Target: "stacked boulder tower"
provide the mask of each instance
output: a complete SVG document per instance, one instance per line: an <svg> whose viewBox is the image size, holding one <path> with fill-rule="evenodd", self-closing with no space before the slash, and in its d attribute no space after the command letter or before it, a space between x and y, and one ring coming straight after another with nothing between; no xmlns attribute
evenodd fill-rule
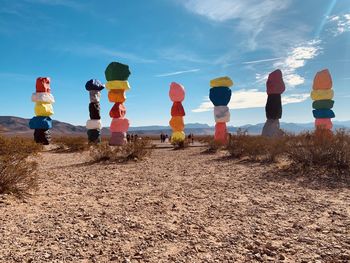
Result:
<svg viewBox="0 0 350 263"><path fill-rule="evenodd" d="M184 131L185 126L184 121L185 112L182 103L185 97L185 90L183 86L182 85L175 82L172 82L170 86L169 95L170 98L173 103L171 110L171 119L169 122L169 124L172 130L171 142L174 143L178 143L180 144L184 142L186 137Z"/></svg>
<svg viewBox="0 0 350 263"><path fill-rule="evenodd" d="M87 91L89 91L90 102L89 105L89 112L90 118L87 122L86 124L88 139L89 143L97 143L101 142L101 131L102 125L101 121L100 106L101 91L104 89L104 85L98 80L94 79L90 79L92 80L87 81L85 87Z"/></svg>
<svg viewBox="0 0 350 263"><path fill-rule="evenodd" d="M126 113L126 109L124 105L126 98L125 94L130 88L128 80L130 74L129 66L118 62L111 62L107 67L105 71L105 76L107 81L105 86L108 91L108 98L110 102L115 103L111 110L109 114L112 119L110 127L111 135L109 143L112 146L121 146L127 143L126 134L129 128L129 120L125 117Z"/></svg>
<svg viewBox="0 0 350 263"><path fill-rule="evenodd" d="M228 144L228 132L226 123L230 121L230 111L228 105L231 99L232 92L230 87L233 86L233 82L230 78L226 76L227 77L221 77L214 79L210 81L210 85L209 100L213 103L214 107L214 116L216 124L215 127L215 131L214 140L221 144Z"/></svg>
<svg viewBox="0 0 350 263"><path fill-rule="evenodd" d="M49 117L54 114L53 107L52 105L55 101L53 96L51 93L50 82L50 78L46 77L39 77L36 81L36 92L32 94L32 101L35 102L35 106L34 110L36 116L31 119L29 123L30 129L34 129L34 138L35 142L41 144L46 145L50 144L51 136L50 129L52 129L52 119Z"/></svg>
<svg viewBox="0 0 350 263"><path fill-rule="evenodd" d="M315 119L315 126L316 130L322 129L331 131L333 127L332 121L331 119L335 117L335 115L332 109L334 105L334 99L333 101L334 93L332 86L332 78L328 68L316 73L313 84L313 89L311 93L311 97L313 101L312 108L313 106L313 115Z"/></svg>
<svg viewBox="0 0 350 263"><path fill-rule="evenodd" d="M265 107L265 111L267 120L263 128L262 132L262 136L271 137L278 137L282 136L283 132L280 128L280 124L279 120L282 116L282 106L281 95L285 90L285 85L282 74L281 70L278 69L269 74L266 84L266 89L268 97L267 102Z"/></svg>

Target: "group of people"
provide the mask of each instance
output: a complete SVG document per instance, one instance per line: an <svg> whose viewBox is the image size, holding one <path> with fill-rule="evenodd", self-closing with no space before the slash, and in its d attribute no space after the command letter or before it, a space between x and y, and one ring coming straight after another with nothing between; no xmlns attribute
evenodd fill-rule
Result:
<svg viewBox="0 0 350 263"><path fill-rule="evenodd" d="M164 143L169 141L169 137L168 134L161 133L160 135L160 139L161 143Z"/></svg>
<svg viewBox="0 0 350 263"><path fill-rule="evenodd" d="M130 142L137 141L138 137L138 135L136 134L129 134L129 132L126 136L127 142Z"/></svg>

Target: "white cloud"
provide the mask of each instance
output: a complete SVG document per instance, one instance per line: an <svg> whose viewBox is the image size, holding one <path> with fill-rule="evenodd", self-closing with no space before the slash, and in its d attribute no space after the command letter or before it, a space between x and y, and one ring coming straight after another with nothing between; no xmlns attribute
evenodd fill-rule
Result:
<svg viewBox="0 0 350 263"><path fill-rule="evenodd" d="M232 96L229 105L228 105L230 109L237 109L258 108L265 107L267 99L267 95L266 92L259 91L256 89L251 89L247 90L244 89L232 92ZM309 94L291 94L289 95L282 95L282 104L284 105L293 103L297 103L305 101L309 96ZM210 101L207 96L197 109L192 110L192 112L205 112L213 110L214 105Z"/></svg>
<svg viewBox="0 0 350 263"><path fill-rule="evenodd" d="M201 70L199 69L192 69L190 70L180 71L167 73L155 75L157 77L164 77L178 75L182 74L187 73L197 72Z"/></svg>
<svg viewBox="0 0 350 263"><path fill-rule="evenodd" d="M330 23L333 27L330 29L332 33L336 36L340 35L346 32L350 32L350 13L348 14L346 14L328 17L328 23Z"/></svg>
<svg viewBox="0 0 350 263"><path fill-rule="evenodd" d="M284 59L281 57L277 58L273 58L258 60L250 61L242 62L242 64L256 64L261 63L274 61Z"/></svg>

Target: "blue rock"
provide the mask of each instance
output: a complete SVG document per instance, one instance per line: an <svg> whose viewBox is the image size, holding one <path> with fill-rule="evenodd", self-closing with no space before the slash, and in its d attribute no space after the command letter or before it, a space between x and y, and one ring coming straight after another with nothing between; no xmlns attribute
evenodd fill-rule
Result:
<svg viewBox="0 0 350 263"><path fill-rule="evenodd" d="M314 118L320 119L327 118L335 118L335 114L334 114L333 110L327 109L316 109L318 110L313 110L313 114Z"/></svg>
<svg viewBox="0 0 350 263"><path fill-rule="evenodd" d="M52 129L52 119L49 117L45 117L35 116L37 117L33 117L29 122L29 125L30 129L43 129L45 130Z"/></svg>
<svg viewBox="0 0 350 263"><path fill-rule="evenodd" d="M216 106L227 106L230 101L232 92L230 88L226 87L214 87L210 89L209 97L212 103Z"/></svg>

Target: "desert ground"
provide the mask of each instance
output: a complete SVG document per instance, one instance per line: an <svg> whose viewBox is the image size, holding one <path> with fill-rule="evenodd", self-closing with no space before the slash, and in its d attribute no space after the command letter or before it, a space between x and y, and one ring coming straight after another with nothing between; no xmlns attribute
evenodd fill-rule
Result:
<svg viewBox="0 0 350 263"><path fill-rule="evenodd" d="M117 164L100 163L96 164L88 163L88 153L56 153L48 151L42 153L36 158L40 165L40 187L33 196L22 201L10 196L0 196L0 262L188 262L350 262L350 192L348 184L334 183L292 175L281 174L276 166L230 160L224 153L204 154L201 146L174 151L170 148L154 149L151 156L142 161Z"/></svg>

